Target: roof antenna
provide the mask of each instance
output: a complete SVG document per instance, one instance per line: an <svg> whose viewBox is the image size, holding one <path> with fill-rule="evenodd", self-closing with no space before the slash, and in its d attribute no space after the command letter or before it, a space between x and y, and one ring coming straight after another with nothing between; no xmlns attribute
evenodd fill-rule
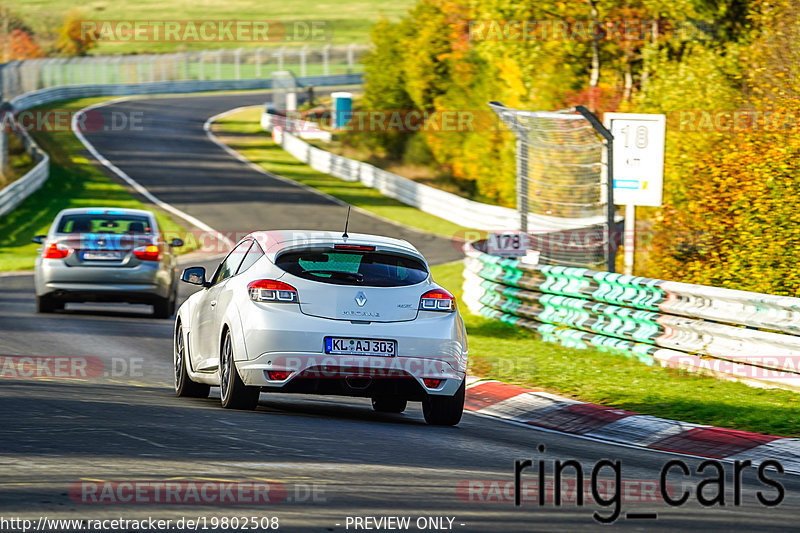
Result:
<svg viewBox="0 0 800 533"><path fill-rule="evenodd" d="M347 215L346 220L344 232L342 236L343 240L349 238L347 231L349 223L349 219L351 206L348 205Z"/></svg>

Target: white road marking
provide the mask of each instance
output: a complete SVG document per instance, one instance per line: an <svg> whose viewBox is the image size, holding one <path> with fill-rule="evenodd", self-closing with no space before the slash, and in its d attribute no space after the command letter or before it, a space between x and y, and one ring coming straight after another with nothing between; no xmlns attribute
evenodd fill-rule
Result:
<svg viewBox="0 0 800 533"><path fill-rule="evenodd" d="M226 244L227 248L232 248L235 244L227 237L198 219L162 200L157 197L106 158L94 147L77 127L79 114L102 107L131 99L126 97L107 101L87 106L72 116L71 127L72 131L94 158L118 176L140 194L159 207L175 215L201 230L211 233L218 239Z"/></svg>

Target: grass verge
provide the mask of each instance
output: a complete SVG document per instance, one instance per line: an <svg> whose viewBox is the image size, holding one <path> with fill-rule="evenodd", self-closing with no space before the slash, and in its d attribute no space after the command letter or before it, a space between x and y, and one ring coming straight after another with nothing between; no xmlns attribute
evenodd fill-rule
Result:
<svg viewBox="0 0 800 533"><path fill-rule="evenodd" d="M432 233L449 237L456 235L463 235L465 231L475 231L424 212L383 195L378 191L357 182L347 182L317 171L293 157L273 142L261 128L259 123L261 111L260 106L241 110L217 121L212 130L228 145L266 170L319 190L357 207L362 208L384 218Z"/></svg>
<svg viewBox="0 0 800 533"><path fill-rule="evenodd" d="M800 393L777 389L758 389L739 383L723 381L710 377L698 376L673 369L646 366L622 355L591 350L579 350L541 341L534 333L474 314L462 307L470 342L470 369L472 374L540 389L585 401L670 419L783 436L800 436ZM437 281L460 298L463 279L463 264L458 262L432 267L433 274Z"/></svg>
<svg viewBox="0 0 800 533"><path fill-rule="evenodd" d="M0 170L0 188L6 187L24 175L35 166L34 161L26 151L22 140L16 133L6 132L7 148L7 162L6 167Z"/></svg>
<svg viewBox="0 0 800 533"><path fill-rule="evenodd" d="M64 208L100 206L147 209L155 213L162 232L183 232L184 228L166 215L139 201L123 186L112 180L83 155L85 148L70 130L33 133L37 143L51 156L50 177L40 189L30 196L14 210L0 219L0 271L25 270L33 268L38 245L31 242L33 236L46 233L56 214ZM53 103L42 108L76 111L107 98L96 98ZM179 254L191 251L190 246L179 249Z"/></svg>

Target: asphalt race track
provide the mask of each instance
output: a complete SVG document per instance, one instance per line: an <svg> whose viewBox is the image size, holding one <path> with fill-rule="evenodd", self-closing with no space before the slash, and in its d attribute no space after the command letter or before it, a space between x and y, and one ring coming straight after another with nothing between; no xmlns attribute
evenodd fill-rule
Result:
<svg viewBox="0 0 800 533"><path fill-rule="evenodd" d="M467 414L457 428L427 427L417 403L402 415L374 414L367 400L263 394L256 412L222 411L215 389L209 399L176 399L172 390L172 321L150 319L148 306L68 304L65 313L36 315L31 275L0 276L0 355L81 358L97 371L82 379L0 377L0 517L171 519L207 517L279 517L279 531L307 532L355 531L353 517L410 516L413 530L492 532L597 530L593 511L608 515L612 511L590 500L583 506L525 501L517 508L506 485L514 482L514 460L544 460L550 473L556 460L576 459L589 479L593 466L602 459L621 460L624 483L639 487L658 481L663 464L680 456L601 443ZM97 150L157 196L221 231L243 232L258 228L303 226L312 229L339 229L343 220L342 207L307 191L257 173L227 155L204 136L204 119L230 108L264 102L264 93L129 101L102 108L100 112L142 110L145 130L88 135ZM796 531L800 512L800 477L768 473L785 488L785 496L780 506L768 509L756 500L758 490L771 500L778 491L759 482L754 469L745 469L741 505L734 505L733 466L726 465L726 505L705 508L697 503L696 483L713 476L715 471L668 479L678 489L689 488L690 500L680 508L649 500L635 490L624 496L621 515L609 530ZM252 503L245 497L223 505L153 498L124 502L120 492L112 493L114 503L93 503L90 486L120 486L119 482L269 483L277 501ZM350 230L383 233L412 240L434 263L458 258L449 240L424 235L354 212ZM441 526L416 527L417 518L447 517ZM628 513L657 513L657 519L631 517ZM700 460L683 458L693 473ZM534 469L523 473L524 480L536 482ZM193 289L183 284L181 300Z"/></svg>

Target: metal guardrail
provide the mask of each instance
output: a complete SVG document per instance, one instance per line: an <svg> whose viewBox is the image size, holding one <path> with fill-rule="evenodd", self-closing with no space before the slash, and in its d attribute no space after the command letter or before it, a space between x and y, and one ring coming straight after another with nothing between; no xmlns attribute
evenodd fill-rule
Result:
<svg viewBox="0 0 800 533"><path fill-rule="evenodd" d="M0 217L10 212L26 199L28 196L40 188L49 177L49 165L50 159L49 155L40 149L28 132L22 130L20 135L26 150L31 156L36 163L34 167L23 176L13 182L9 185L0 190Z"/></svg>
<svg viewBox="0 0 800 533"><path fill-rule="evenodd" d="M343 157L310 145L300 138L301 132L317 130L318 126L311 122L289 120L276 136L276 141L289 153L318 171L346 181L358 181L369 187L377 189L384 195L426 212L468 228L515 231L519 225L519 215L515 209L473 201L383 170L370 164ZM531 231L551 232L582 228L603 223L605 219L601 216L582 218L561 218L529 213L528 224ZM271 132L273 121L262 119L262 127Z"/></svg>
<svg viewBox="0 0 800 533"><path fill-rule="evenodd" d="M189 93L209 91L263 89L271 89L272 79L251 79L244 80L173 81L129 84L99 84L66 86L43 89L20 95L10 101L10 105L15 112L61 100L91 97L178 93ZM39 189L49 176L49 156L41 150L29 134L22 130L22 135L27 149L34 157L41 160L28 173L0 191L0 216L7 214L32 193ZM363 78L361 73L337 75L301 77L297 79L300 85L331 86L359 84Z"/></svg>
<svg viewBox="0 0 800 533"><path fill-rule="evenodd" d="M594 347L624 353L650 365L656 364L710 374L762 386L800 390L800 299L666 281L577 268L528 264L483 253L480 244L468 246L464 276L464 301L473 312L538 332L545 340L576 348Z"/></svg>

